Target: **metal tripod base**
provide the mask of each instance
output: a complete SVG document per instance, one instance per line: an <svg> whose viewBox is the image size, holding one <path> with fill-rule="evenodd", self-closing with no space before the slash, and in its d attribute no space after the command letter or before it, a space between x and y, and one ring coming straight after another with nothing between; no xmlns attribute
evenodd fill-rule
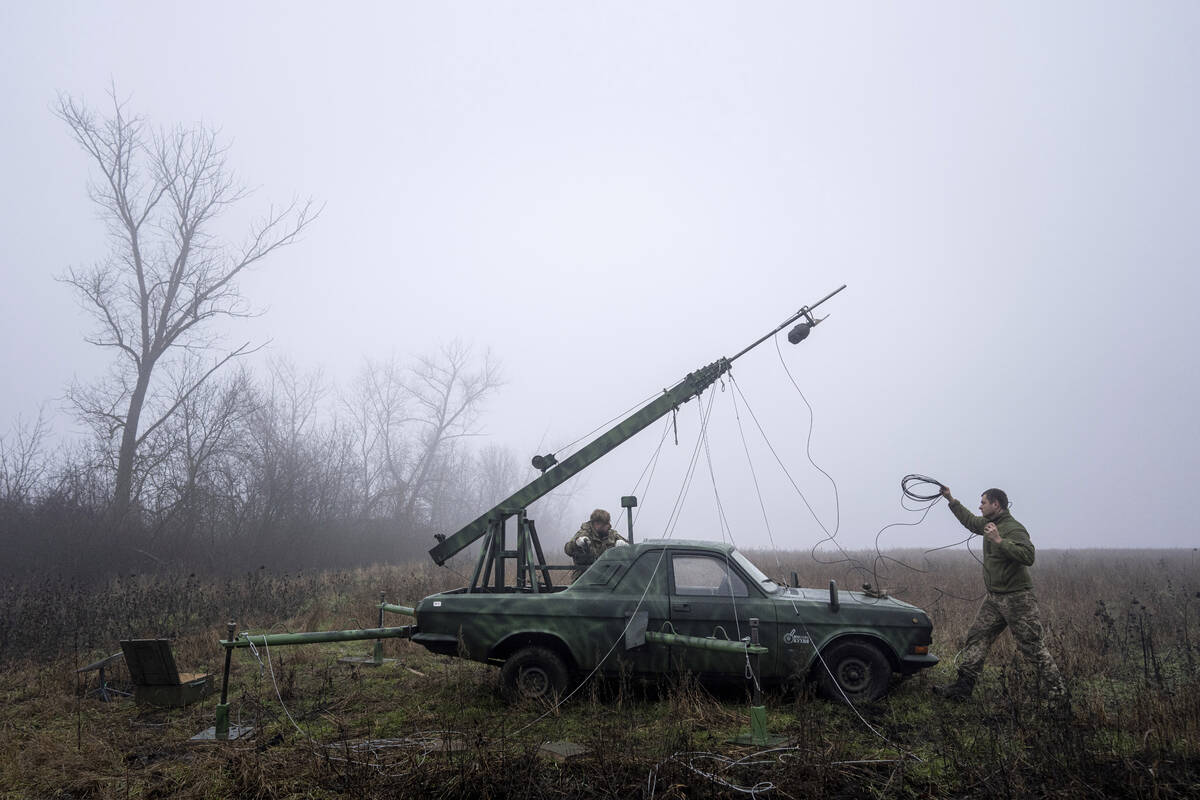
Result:
<svg viewBox="0 0 1200 800"><path fill-rule="evenodd" d="M771 747L778 746L786 742L786 737L768 735L766 720L766 710L764 706L751 706L751 731L732 738L726 741L736 744L765 747Z"/></svg>

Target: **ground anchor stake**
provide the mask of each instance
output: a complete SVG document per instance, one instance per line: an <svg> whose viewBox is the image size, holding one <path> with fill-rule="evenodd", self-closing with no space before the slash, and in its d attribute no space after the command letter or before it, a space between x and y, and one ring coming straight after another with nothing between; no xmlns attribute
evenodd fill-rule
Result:
<svg viewBox="0 0 1200 800"><path fill-rule="evenodd" d="M728 741L732 743L765 747L772 747L780 745L786 741L785 737L772 736L768 733L766 711L763 701L760 680L760 654L762 649L759 645L759 618L750 618L750 625L750 672L749 677L752 682L752 705L750 711L751 730L748 734L744 733Z"/></svg>
<svg viewBox="0 0 1200 800"><path fill-rule="evenodd" d="M338 659L338 663L377 667L387 663L394 663L397 659L383 657L383 649L382 638L376 638L374 642L371 656L346 656ZM384 612L400 609L399 613L412 613L411 609L390 605L385 602L385 592L381 591L379 597L378 629L384 629Z"/></svg>
<svg viewBox="0 0 1200 800"><path fill-rule="evenodd" d="M225 648L225 658L220 701L215 710L215 725L191 737L189 741L193 742L230 741L246 737L253 733L253 726L230 726L229 721L228 686L231 666L231 661L237 626L236 622L230 621L227 626L227 640L230 644L222 643Z"/></svg>

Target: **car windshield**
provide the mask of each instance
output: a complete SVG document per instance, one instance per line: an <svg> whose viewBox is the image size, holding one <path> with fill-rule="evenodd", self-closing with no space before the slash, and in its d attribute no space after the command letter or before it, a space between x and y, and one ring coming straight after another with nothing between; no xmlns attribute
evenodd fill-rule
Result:
<svg viewBox="0 0 1200 800"><path fill-rule="evenodd" d="M740 552L733 550L732 557L748 575L752 581L756 582L762 590L769 594L773 594L782 590L781 586L767 576L756 566Z"/></svg>

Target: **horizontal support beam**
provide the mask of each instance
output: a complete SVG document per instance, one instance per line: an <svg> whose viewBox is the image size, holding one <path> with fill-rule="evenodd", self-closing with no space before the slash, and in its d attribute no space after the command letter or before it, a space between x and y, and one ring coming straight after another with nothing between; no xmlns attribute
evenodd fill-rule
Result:
<svg viewBox="0 0 1200 800"><path fill-rule="evenodd" d="M769 652L768 647L731 640L647 631L645 637L647 642L715 651L733 654L765 654Z"/></svg>
<svg viewBox="0 0 1200 800"><path fill-rule="evenodd" d="M221 640L220 645L226 648L234 648L249 647L252 642L256 646L265 646L298 645L327 642L366 640L389 638L410 638L416 631L416 625L368 629L270 634L244 634L233 641Z"/></svg>
<svg viewBox="0 0 1200 800"><path fill-rule="evenodd" d="M377 606L384 611L402 614L415 617L415 610L413 607L403 606L385 603L382 603Z"/></svg>

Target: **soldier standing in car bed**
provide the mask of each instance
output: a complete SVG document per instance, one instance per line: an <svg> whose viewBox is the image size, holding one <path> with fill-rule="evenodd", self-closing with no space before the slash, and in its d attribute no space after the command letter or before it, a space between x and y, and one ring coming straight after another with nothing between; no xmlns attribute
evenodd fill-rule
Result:
<svg viewBox="0 0 1200 800"><path fill-rule="evenodd" d="M606 550L616 545L623 538L612 529L610 513L602 509L595 509L591 514L589 520L584 522L579 530L566 544L564 548L567 555L571 556L577 568L572 574L572 582L576 579Z"/></svg>
<svg viewBox="0 0 1200 800"><path fill-rule="evenodd" d="M955 682L945 686L935 686L933 691L940 696L960 701L969 698L979 677L990 647L1007 626L1011 629L1019 650L1036 670L1042 689L1051 700L1060 704L1067 702L1065 685L1054 661L1045 645L1039 611L1028 567L1034 563L1035 550L1027 530L1008 511L1009 502L1005 491L990 488L981 495L980 510L983 516L976 516L951 495L949 487L941 486L941 493L949 502L949 508L962 525L975 534L983 536L983 571L986 596L968 632Z"/></svg>

